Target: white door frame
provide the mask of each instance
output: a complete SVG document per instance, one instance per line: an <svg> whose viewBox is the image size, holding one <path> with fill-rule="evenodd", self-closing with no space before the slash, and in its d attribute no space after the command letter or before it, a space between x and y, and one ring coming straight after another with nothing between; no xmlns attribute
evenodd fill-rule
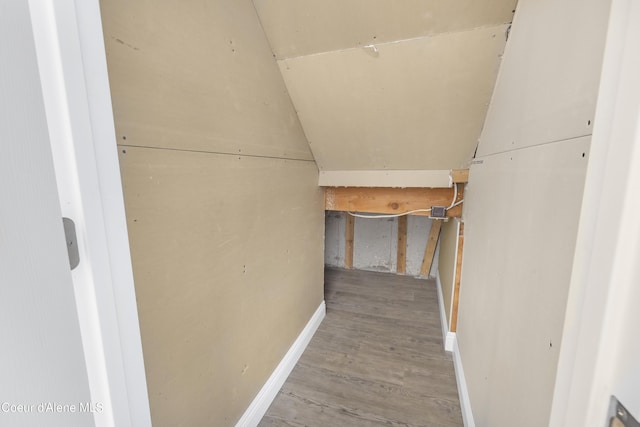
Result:
<svg viewBox="0 0 640 427"><path fill-rule="evenodd" d="M606 43L600 88L575 255L569 294L550 423L554 427L605 427L610 394L615 390L616 367L626 356L620 350L627 340L637 340L637 325L629 325L630 314L638 311L636 279L640 276L640 161L640 15L640 3L636 0L613 0ZM630 326L635 329L634 334L625 336L624 329ZM631 373L638 382L638 371ZM638 398L633 407L638 412Z"/></svg>
<svg viewBox="0 0 640 427"><path fill-rule="evenodd" d="M96 426L150 426L151 422L124 206L99 5L98 0L29 0L33 28L57 181L63 216L75 220L81 264L72 272L91 391L92 401L104 403L105 412L96 415Z"/></svg>

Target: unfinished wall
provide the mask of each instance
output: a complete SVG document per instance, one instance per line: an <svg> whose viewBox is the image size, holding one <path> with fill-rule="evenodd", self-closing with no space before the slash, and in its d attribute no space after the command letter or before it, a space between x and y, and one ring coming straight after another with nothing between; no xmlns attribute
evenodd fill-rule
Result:
<svg viewBox="0 0 640 427"><path fill-rule="evenodd" d="M518 8L480 143L478 156L472 165L465 200L465 241L458 324L458 342L476 427L541 426L548 424L555 379L582 196L609 6L608 1L550 0L520 0Z"/></svg>
<svg viewBox="0 0 640 427"><path fill-rule="evenodd" d="M317 187L318 172L280 74L250 0L209 2L202 0L180 1L104 0L102 4L106 48L118 140L152 418L154 426L199 425L234 426L323 299L323 235L324 219L322 190Z"/></svg>
<svg viewBox="0 0 640 427"><path fill-rule="evenodd" d="M397 238L398 222L396 218L373 219L356 218L354 230L354 249L353 268L363 270L389 272L397 272ZM426 217L420 216L408 216L407 225L406 275L419 276L432 220ZM325 226L325 262L326 266L345 268L345 234L346 212L327 211ZM436 250L430 275L433 276L437 270L439 249Z"/></svg>

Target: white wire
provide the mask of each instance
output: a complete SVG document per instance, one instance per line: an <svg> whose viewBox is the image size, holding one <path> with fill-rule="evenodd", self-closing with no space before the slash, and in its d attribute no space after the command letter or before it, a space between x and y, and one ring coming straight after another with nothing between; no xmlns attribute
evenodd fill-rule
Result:
<svg viewBox="0 0 640 427"><path fill-rule="evenodd" d="M354 217L369 219L394 218L409 215L414 213L423 212L431 212L431 208L426 209L418 209L398 214L391 214L371 215L367 215L359 214L348 211L348 214ZM457 202L456 201L458 193L458 188L457 183L454 183L454 196L452 201L450 205L445 209L448 210L463 203L464 199Z"/></svg>
<svg viewBox="0 0 640 427"><path fill-rule="evenodd" d="M454 207L455 202L456 202L458 190L457 183L454 183L454 195L451 203L449 207L445 209L449 210L453 207Z"/></svg>
<svg viewBox="0 0 640 427"><path fill-rule="evenodd" d="M461 199L461 200L457 202L448 208L446 209L448 210L463 203L464 201L464 199Z"/></svg>
<svg viewBox="0 0 640 427"><path fill-rule="evenodd" d="M372 215L366 215L358 214L351 212L346 212L350 215L355 217L372 219L381 218L394 218L409 215L413 213L422 212L429 212L431 211L430 207L429 209L419 209L397 214Z"/></svg>

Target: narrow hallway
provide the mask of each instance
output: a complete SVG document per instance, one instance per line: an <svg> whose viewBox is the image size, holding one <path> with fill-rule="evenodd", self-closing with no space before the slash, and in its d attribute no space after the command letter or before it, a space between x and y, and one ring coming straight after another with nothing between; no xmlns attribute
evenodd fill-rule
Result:
<svg viewBox="0 0 640 427"><path fill-rule="evenodd" d="M452 359L443 349L436 285L433 280L420 280L405 276L353 270L327 269L325 273L325 297L328 314L298 363L261 422L259 426L373 426L382 425L405 426L463 426Z"/></svg>

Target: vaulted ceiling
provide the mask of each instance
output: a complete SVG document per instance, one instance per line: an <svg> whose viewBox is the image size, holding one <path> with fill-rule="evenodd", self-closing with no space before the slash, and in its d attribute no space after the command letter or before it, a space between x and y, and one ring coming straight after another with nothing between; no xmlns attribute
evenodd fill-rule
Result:
<svg viewBox="0 0 640 427"><path fill-rule="evenodd" d="M506 41L507 28L512 19L516 0L253 0L319 168L321 172L342 171L445 170L467 166L473 155L482 128Z"/></svg>

